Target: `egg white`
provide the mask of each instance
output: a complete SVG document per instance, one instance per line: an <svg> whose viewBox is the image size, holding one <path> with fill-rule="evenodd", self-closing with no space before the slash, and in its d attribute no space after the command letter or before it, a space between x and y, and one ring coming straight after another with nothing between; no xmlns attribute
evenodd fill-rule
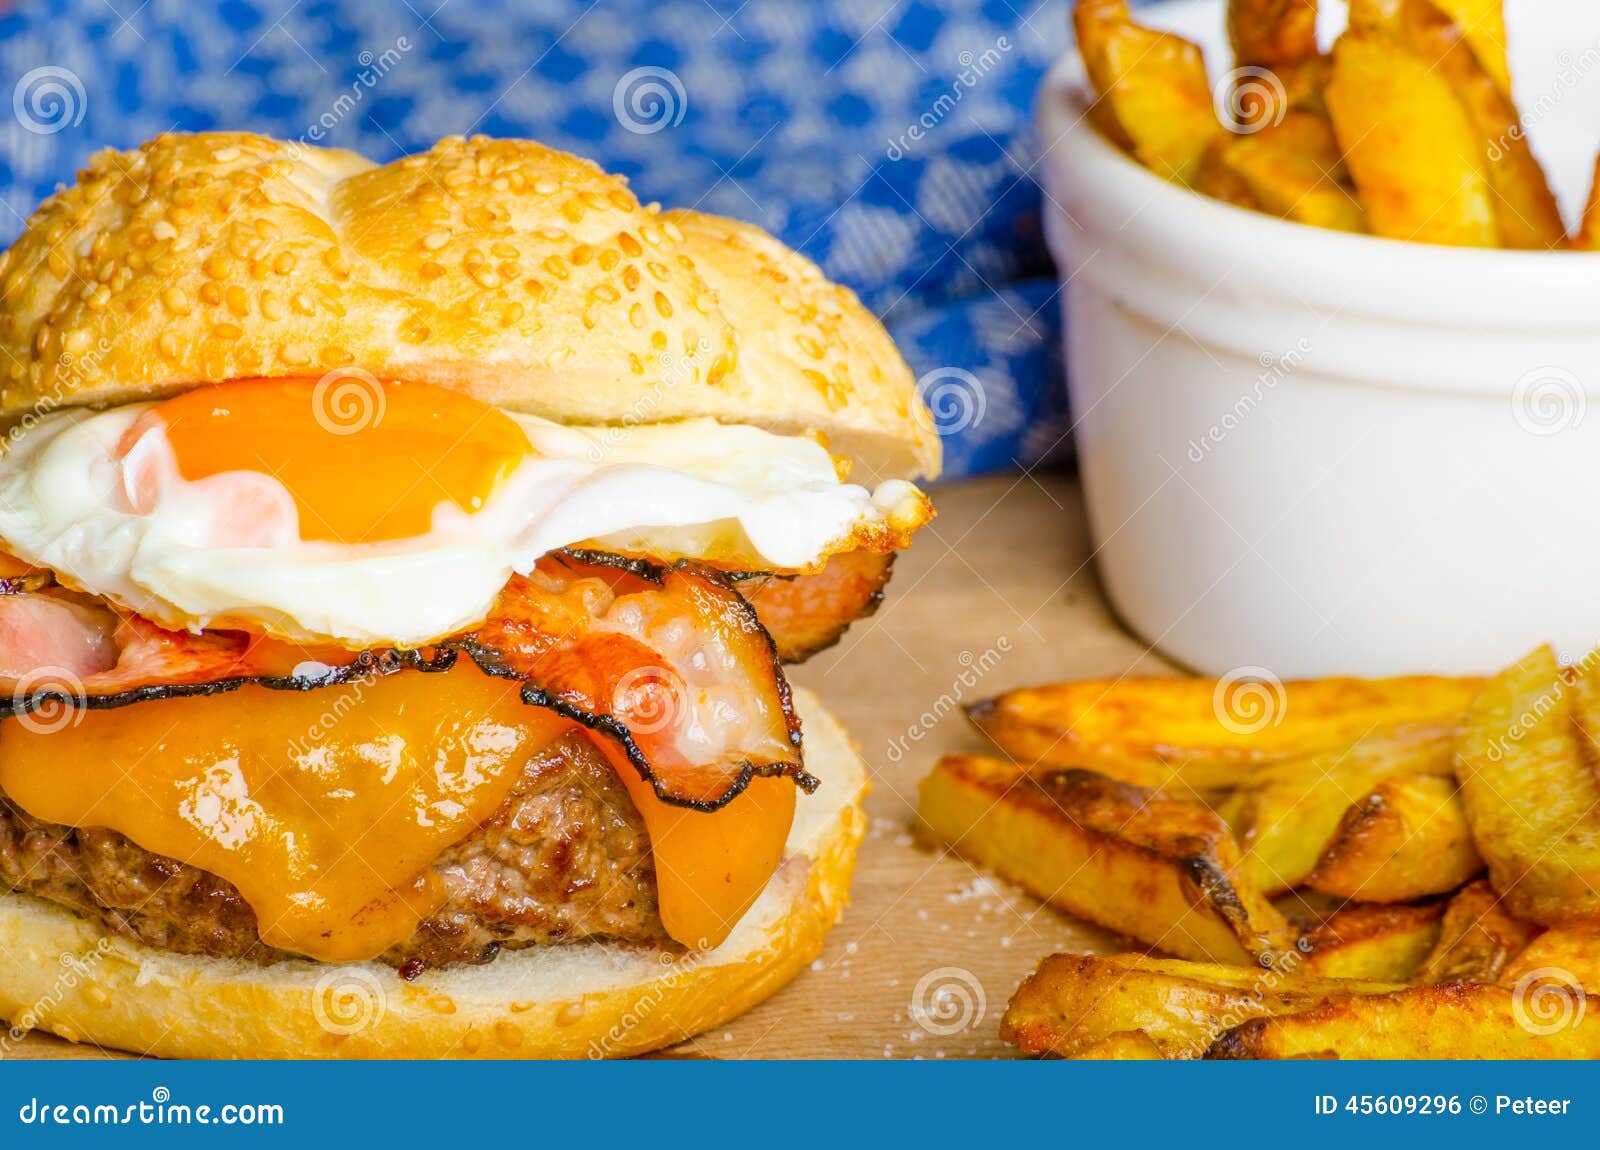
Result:
<svg viewBox="0 0 1600 1150"><path fill-rule="evenodd" d="M191 482L181 476L158 423L120 460L115 453L126 431L151 404L133 404L98 413L72 411L45 416L14 440L0 460L0 540L16 558L53 570L68 584L111 599L172 628L254 625L283 638L356 647L387 645L419 646L480 623L507 580L553 549L579 544L663 554L714 555L755 569L798 570L814 566L864 530L914 527L928 516L926 499L912 484L890 480L873 490L839 481L828 450L812 440L702 420L631 427L568 427L513 413L534 448L480 508L469 512L441 502L426 535L381 543L353 544L300 540L295 502L279 481L261 472L230 472ZM154 495L134 488L135 473L158 478Z"/></svg>

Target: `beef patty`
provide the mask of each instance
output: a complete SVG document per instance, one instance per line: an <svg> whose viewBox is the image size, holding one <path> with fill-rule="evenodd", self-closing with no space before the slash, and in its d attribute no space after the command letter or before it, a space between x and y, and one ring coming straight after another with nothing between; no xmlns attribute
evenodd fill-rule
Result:
<svg viewBox="0 0 1600 1150"><path fill-rule="evenodd" d="M446 893L446 902L409 937L381 957L410 977L428 967L489 962L500 948L596 939L664 942L649 844L643 821L614 771L583 735L574 732L532 758L502 807L472 834L443 853L433 864ZM77 828L35 820L0 793L0 885L69 907L120 934L171 952L269 960L291 957L260 942L255 913L230 882L196 867L144 850L121 833L101 828Z"/></svg>

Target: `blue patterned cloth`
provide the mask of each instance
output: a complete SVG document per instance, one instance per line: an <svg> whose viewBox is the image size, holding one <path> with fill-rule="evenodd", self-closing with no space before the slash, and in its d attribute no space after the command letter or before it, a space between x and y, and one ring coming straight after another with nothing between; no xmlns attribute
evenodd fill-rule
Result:
<svg viewBox="0 0 1600 1150"><path fill-rule="evenodd" d="M103 145L129 146L167 129L241 128L356 150L380 160L427 147L442 134L527 135L588 156L629 176L641 198L741 217L758 223L810 256L882 316L917 371L945 437L948 475L962 475L1063 456L1066 422L1055 284L1041 238L1030 129L1032 100L1042 73L1067 44L1066 0L415 0L0 0L0 94L11 96L11 114L0 121L0 241L12 240L37 201Z"/></svg>

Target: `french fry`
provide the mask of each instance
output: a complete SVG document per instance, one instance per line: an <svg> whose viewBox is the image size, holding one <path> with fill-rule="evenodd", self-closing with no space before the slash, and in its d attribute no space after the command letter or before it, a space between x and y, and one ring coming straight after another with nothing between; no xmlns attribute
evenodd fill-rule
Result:
<svg viewBox="0 0 1600 1150"><path fill-rule="evenodd" d="M1500 19L1499 0L1402 0L1401 26L1406 47L1448 82L1475 127L1485 150L1485 170L1493 192L1499 242L1502 247L1542 251L1566 246L1566 226L1546 177L1521 126L1518 110L1511 101L1505 67L1504 29L1467 23L1489 10L1491 22Z"/></svg>
<svg viewBox="0 0 1600 1150"><path fill-rule="evenodd" d="M1342 182L1348 180L1349 172L1330 121L1326 115L1304 111L1290 111L1280 122L1264 128L1250 137L1277 150L1286 151L1305 158L1315 164L1329 179Z"/></svg>
<svg viewBox="0 0 1600 1150"><path fill-rule="evenodd" d="M1481 880L1462 888L1450 901L1443 917L1440 935L1431 952L1417 971L1414 980L1422 984L1457 982L1496 982L1510 961L1518 956L1543 929L1516 919L1508 912L1487 882Z"/></svg>
<svg viewBox="0 0 1600 1150"><path fill-rule="evenodd" d="M1507 37L1501 0L1349 0L1347 23L1352 32L1369 38L1382 36L1400 44L1414 42L1416 26L1420 23L1439 21L1451 24L1500 94L1509 100L1512 94L1507 48Z"/></svg>
<svg viewBox="0 0 1600 1150"><path fill-rule="evenodd" d="M1015 992L1002 1019L1001 1037L1027 1054L1049 1053L1070 1057L1126 1031L1142 1030L1166 1058L1196 1058L1219 1033L1244 1021L1281 1012L1303 1010L1354 995L1391 992L1394 984L1291 976L1267 970L1128 955L1102 956L1059 954L1046 958Z"/></svg>
<svg viewBox="0 0 1600 1150"><path fill-rule="evenodd" d="M1550 648L1539 648L1493 679L1470 708L1457 752L1461 791L1478 849L1488 863L1490 881L1514 916L1549 926L1600 922L1600 777L1595 768L1595 740L1600 737L1600 658L1591 656L1580 674L1563 675Z"/></svg>
<svg viewBox="0 0 1600 1150"><path fill-rule="evenodd" d="M1449 732L1424 726L1397 728L1372 735L1349 747L1300 760L1287 761L1259 768L1254 786L1239 791L1219 806L1243 848L1242 873L1248 883L1270 895L1301 885L1315 868L1351 806L1391 776L1399 774L1452 775L1454 740Z"/></svg>
<svg viewBox="0 0 1600 1150"><path fill-rule="evenodd" d="M1419 242L1484 247L1498 246L1497 223L1481 137L1448 82L1422 61L1391 42L1346 34L1335 45L1333 73L1326 95L1330 115L1366 211L1369 229L1376 235Z"/></svg>
<svg viewBox="0 0 1600 1150"><path fill-rule="evenodd" d="M1353 903L1345 906L1305 933L1301 945L1305 954L1303 972L1333 978L1372 980L1399 984L1409 982L1437 944L1447 904L1438 900L1413 904L1389 905Z"/></svg>
<svg viewBox="0 0 1600 1150"><path fill-rule="evenodd" d="M1074 9L1074 26L1083 63L1098 97L1090 112L1103 131L1159 176L1183 183L1193 182L1207 146L1225 130L1216 115L1212 91L1200 48L1175 34L1145 28L1133 21L1125 0L1079 0Z"/></svg>
<svg viewBox="0 0 1600 1150"><path fill-rule="evenodd" d="M1348 0L1347 27L1353 33L1369 37L1374 36L1399 37L1401 11L1404 0Z"/></svg>
<svg viewBox="0 0 1600 1150"><path fill-rule="evenodd" d="M1586 251L1600 251L1600 157L1597 157L1594 176L1578 234L1574 240L1574 247Z"/></svg>
<svg viewBox="0 0 1600 1150"><path fill-rule="evenodd" d="M1328 54L1321 54L1297 64L1281 66L1275 70L1284 86L1288 113L1304 111L1326 116L1327 111L1325 95L1327 83L1332 74L1332 57Z"/></svg>
<svg viewBox="0 0 1600 1150"><path fill-rule="evenodd" d="M1437 775L1395 775L1379 783L1367 796L1349 808L1305 883L1310 889L1329 895L1382 903L1399 903L1456 890L1481 872L1483 868L1454 779Z"/></svg>
<svg viewBox="0 0 1600 1150"><path fill-rule="evenodd" d="M1247 127L1278 121L1288 110L1319 105L1326 69L1318 73L1319 52L1316 31L1317 0L1229 0L1227 11L1228 35L1238 68L1229 102L1236 122ZM1272 74L1270 78L1259 74L1264 71Z"/></svg>
<svg viewBox="0 0 1600 1150"><path fill-rule="evenodd" d="M1566 986L1567 1006L1552 1002L1555 1024L1528 1025L1535 1009L1547 1009L1532 1002L1533 989L1483 984L1449 984L1413 987L1392 994L1352 997L1297 1013L1257 1018L1224 1032L1208 1049L1206 1058L1241 1059L1272 1059L1322 1057L1350 1059L1590 1059L1600 1057L1600 1018L1586 1016L1583 990Z"/></svg>
<svg viewBox="0 0 1600 1150"><path fill-rule="evenodd" d="M1301 223L1360 234L1366 231L1364 210L1352 192L1328 177L1326 172L1304 156L1271 147L1255 136L1243 136L1231 143L1225 151L1225 164L1238 175L1259 210Z"/></svg>
<svg viewBox="0 0 1600 1150"><path fill-rule="evenodd" d="M1248 185L1225 161L1226 150L1234 141L1232 136L1215 139L1203 155L1196 173L1193 186L1197 192L1247 210L1261 210Z"/></svg>
<svg viewBox="0 0 1600 1150"><path fill-rule="evenodd" d="M1086 768L1144 786L1203 791L1250 785L1266 765L1345 749L1373 732L1404 727L1422 736L1455 732L1482 679L1414 676L1381 680L1331 679L1280 683L1239 680L1132 678L1070 682L1016 690L967 708L968 717L993 742L1019 761Z"/></svg>
<svg viewBox="0 0 1600 1150"><path fill-rule="evenodd" d="M1501 95L1509 100L1513 93L1508 60L1506 28L1501 0L1421 0L1450 21L1476 56L1479 64L1489 75Z"/></svg>
<svg viewBox="0 0 1600 1150"><path fill-rule="evenodd" d="M1116 1032L1070 1056L1075 1060L1121 1061L1126 1060L1163 1060L1165 1056L1159 1046L1142 1030Z"/></svg>
<svg viewBox="0 0 1600 1150"><path fill-rule="evenodd" d="M1548 974L1556 981L1579 985L1591 990L1600 989L1600 927L1587 926L1547 930L1530 943L1506 967L1499 981L1503 984L1515 986Z"/></svg>
<svg viewBox="0 0 1600 1150"><path fill-rule="evenodd" d="M921 784L918 814L922 831L966 857L991 868L1060 909L1178 956L1224 963L1253 964L1292 950L1293 937L1286 919L1257 892L1237 881L1238 851L1224 822L1203 805L1155 793L1081 769L1030 773L1013 764L978 756L945 756Z"/></svg>
<svg viewBox="0 0 1600 1150"><path fill-rule="evenodd" d="M1238 64L1245 67L1260 66L1275 69L1283 65L1300 63L1317 55L1318 45L1316 32L1317 0L1229 0L1226 11L1229 40Z"/></svg>

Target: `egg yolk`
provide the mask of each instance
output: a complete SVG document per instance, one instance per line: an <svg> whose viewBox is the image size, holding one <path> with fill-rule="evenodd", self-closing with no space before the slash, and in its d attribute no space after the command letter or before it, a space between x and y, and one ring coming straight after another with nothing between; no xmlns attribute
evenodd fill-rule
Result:
<svg viewBox="0 0 1600 1150"><path fill-rule="evenodd" d="M298 508L300 537L307 541L370 543L428 534L436 507L449 502L468 514L481 509L495 488L532 450L525 433L512 418L490 405L449 389L415 383L380 382L365 373L334 373L319 379L248 380L198 388L159 404L136 424L126 443L131 444L153 418L161 424L183 478L192 482L226 472L255 471L274 476L287 490Z"/></svg>

